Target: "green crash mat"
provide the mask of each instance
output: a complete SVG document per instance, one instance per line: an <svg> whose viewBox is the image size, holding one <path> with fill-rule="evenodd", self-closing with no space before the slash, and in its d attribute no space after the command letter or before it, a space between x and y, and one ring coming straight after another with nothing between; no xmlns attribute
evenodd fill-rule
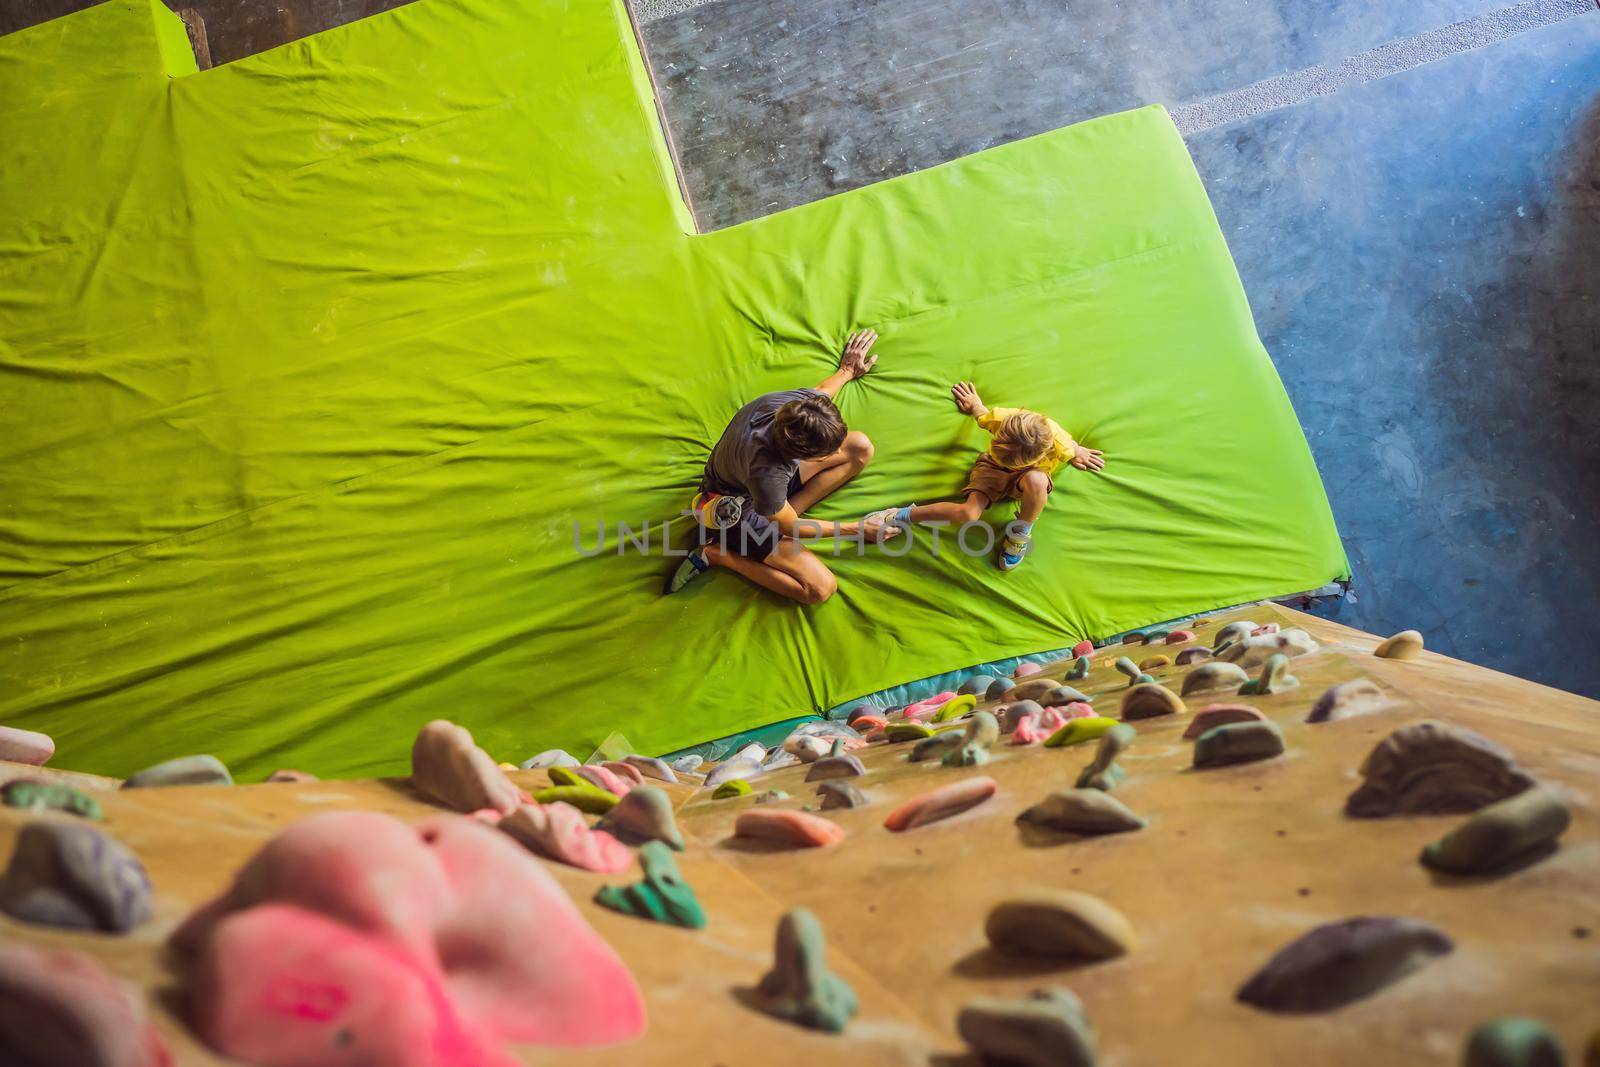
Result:
<svg viewBox="0 0 1600 1067"><path fill-rule="evenodd" d="M52 733L63 765L117 776L179 753L214 752L248 778L283 764L330 776L403 772L415 729L434 716L458 720L502 760L561 745L581 755L614 729L652 753L805 713L899 682L1228 604L1315 587L1347 571L1329 507L1295 415L1265 350L1202 185L1168 116L1154 107L1102 118L708 235L690 233L625 9L599 0L427 0L198 74L177 20L156 1L115 0L0 40L0 723ZM971 378L989 403L1037 407L1108 458L1103 475L1061 470L1028 564L1008 575L920 534L904 557L842 551L839 594L819 607L792 607L723 572L662 598L664 522L681 545L688 500L709 447L738 405L762 391L817 383L859 326L880 331L878 369L842 393L842 411L878 448L870 469L818 511L832 517L955 494L985 436L948 401L949 383ZM654 523L651 556L618 552L617 522Z"/></svg>

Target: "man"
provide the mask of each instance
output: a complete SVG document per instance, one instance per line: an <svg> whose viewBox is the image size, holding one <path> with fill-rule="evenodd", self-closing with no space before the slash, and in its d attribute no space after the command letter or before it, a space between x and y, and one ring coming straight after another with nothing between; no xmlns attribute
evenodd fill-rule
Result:
<svg viewBox="0 0 1600 1067"><path fill-rule="evenodd" d="M869 353L878 336L870 329L856 332L847 343L838 370L813 388L768 393L746 404L733 418L710 454L695 505L697 520L695 545L669 577L665 592L674 593L714 566L728 568L764 588L803 604L820 604L835 592L838 582L827 566L801 543L803 537L878 538L895 534L880 522L837 522L802 518L808 509L866 468L874 449L866 434L848 430L833 401L842 386L870 372L878 357Z"/></svg>

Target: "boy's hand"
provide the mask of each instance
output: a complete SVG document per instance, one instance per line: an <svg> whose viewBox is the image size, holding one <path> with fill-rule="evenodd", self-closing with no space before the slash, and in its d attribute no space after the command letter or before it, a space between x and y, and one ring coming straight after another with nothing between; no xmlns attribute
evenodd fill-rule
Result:
<svg viewBox="0 0 1600 1067"><path fill-rule="evenodd" d="M840 361L840 371L848 374L851 380L857 379L868 373L877 361L878 356L869 354L878 337L874 330L866 329L857 332L850 337Z"/></svg>
<svg viewBox="0 0 1600 1067"><path fill-rule="evenodd" d="M969 382L959 382L950 389L952 396L959 410L966 414L975 417L982 414L987 410L973 384Z"/></svg>
<svg viewBox="0 0 1600 1067"><path fill-rule="evenodd" d="M1086 448L1080 445L1077 449L1076 453L1070 461L1070 465L1080 470L1091 472L1098 472L1104 468L1103 451Z"/></svg>

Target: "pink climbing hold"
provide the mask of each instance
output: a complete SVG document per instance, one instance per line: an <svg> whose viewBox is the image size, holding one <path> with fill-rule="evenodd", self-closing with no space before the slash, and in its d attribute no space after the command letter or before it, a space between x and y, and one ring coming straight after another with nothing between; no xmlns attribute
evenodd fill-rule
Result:
<svg viewBox="0 0 1600 1067"><path fill-rule="evenodd" d="M0 943L0 1049L7 1064L70 1067L170 1067L174 1059L156 1030L147 1021L143 997L108 973L96 959L83 953L10 941Z"/></svg>
<svg viewBox="0 0 1600 1067"><path fill-rule="evenodd" d="M1219 703L1206 706L1197 712L1182 735L1183 739L1195 739L1215 727L1234 723L1260 721L1267 721L1267 717L1256 708L1249 705L1237 703Z"/></svg>
<svg viewBox="0 0 1600 1067"><path fill-rule="evenodd" d="M574 772L599 788L619 797L627 795L633 785L605 766L599 765L583 765L572 769Z"/></svg>
<svg viewBox="0 0 1600 1067"><path fill-rule="evenodd" d="M995 794L998 787L994 779L986 776L974 776L913 797L905 802L888 815L883 824L889 831L899 832L916 828L963 812L987 800Z"/></svg>
<svg viewBox="0 0 1600 1067"><path fill-rule="evenodd" d="M410 827L386 815L338 811L301 820L277 836L246 864L226 894L194 913L172 936L174 948L195 955L192 1020L198 1033L219 1053L263 1067L338 1067L377 1063L392 1067L510 1067L520 1061L502 1047L508 1043L587 1047L630 1040L641 1035L646 1021L641 994L626 966L588 924L549 872L507 836L464 817L437 817Z"/></svg>
<svg viewBox="0 0 1600 1067"><path fill-rule="evenodd" d="M630 786L645 784L645 778L641 771L631 764L621 761L605 761L600 766L611 772Z"/></svg>
<svg viewBox="0 0 1600 1067"><path fill-rule="evenodd" d="M1178 630L1170 632L1164 641L1168 645L1172 645L1184 643L1195 640L1195 633L1189 630Z"/></svg>
<svg viewBox="0 0 1600 1067"><path fill-rule="evenodd" d="M1032 662L1023 662L1017 666L1011 676L1018 679L1025 678L1040 673L1043 669L1038 663Z"/></svg>
<svg viewBox="0 0 1600 1067"><path fill-rule="evenodd" d="M1043 741L1058 730L1068 721L1076 718L1093 717L1096 713L1090 704L1076 701L1065 705L1050 707L1024 717L1013 731L1011 743L1015 745L1026 745Z"/></svg>
<svg viewBox="0 0 1600 1067"><path fill-rule="evenodd" d="M958 695L954 690L934 695L924 700L906 706L901 713L901 718L907 721L926 721L932 718L939 708Z"/></svg>
<svg viewBox="0 0 1600 1067"><path fill-rule="evenodd" d="M1091 640L1085 640L1080 642L1071 649L1071 658L1075 659L1084 656L1093 654L1095 646Z"/></svg>
<svg viewBox="0 0 1600 1067"><path fill-rule="evenodd" d="M499 828L540 856L574 867L599 873L620 873L633 865L633 852L608 832L590 829L581 811L563 801L546 805L524 805L499 821Z"/></svg>
<svg viewBox="0 0 1600 1067"><path fill-rule="evenodd" d="M45 734L18 728L0 726L0 760L42 767L55 753L55 744L52 738Z"/></svg>
<svg viewBox="0 0 1600 1067"><path fill-rule="evenodd" d="M829 820L801 811L785 809L753 809L740 814L735 823L734 836L769 841L801 847L826 847L841 841L845 835L844 830Z"/></svg>
<svg viewBox="0 0 1600 1067"><path fill-rule="evenodd" d="M1011 744L1019 746L1037 743L1045 739L1052 733L1054 729L1042 729L1038 724L1043 712L1034 712L1023 716L1017 723L1011 735Z"/></svg>

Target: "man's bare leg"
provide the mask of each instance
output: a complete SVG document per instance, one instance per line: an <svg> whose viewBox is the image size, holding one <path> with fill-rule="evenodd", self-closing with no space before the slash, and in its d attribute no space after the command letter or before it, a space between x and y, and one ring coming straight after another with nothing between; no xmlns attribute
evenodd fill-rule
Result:
<svg viewBox="0 0 1600 1067"><path fill-rule="evenodd" d="M799 475L804 485L789 501L796 514L803 515L813 506L863 470L869 463L873 454L873 445L865 433L853 431L848 434L840 448L830 455L814 460L799 461Z"/></svg>
<svg viewBox="0 0 1600 1067"><path fill-rule="evenodd" d="M828 599L837 589L837 579L819 558L793 539L784 537L764 561L751 560L712 543L704 549L704 558L708 564L729 569L763 588L802 604L818 604Z"/></svg>

